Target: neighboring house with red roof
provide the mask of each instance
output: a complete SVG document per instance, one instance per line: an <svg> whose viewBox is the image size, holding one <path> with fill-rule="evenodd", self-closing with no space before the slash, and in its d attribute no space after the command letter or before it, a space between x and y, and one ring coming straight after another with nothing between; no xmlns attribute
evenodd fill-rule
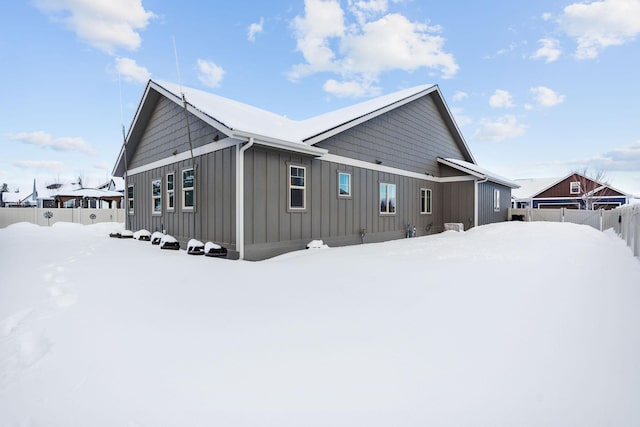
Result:
<svg viewBox="0 0 640 427"><path fill-rule="evenodd" d="M520 187L512 191L513 208L560 208L588 210L603 209L610 209L630 203L633 197L605 183L598 182L580 173L573 172L566 176L559 178L520 179L514 180Z"/></svg>
<svg viewBox="0 0 640 427"><path fill-rule="evenodd" d="M454 120L437 85L424 85L403 90L305 120L298 121L203 91L163 82L150 81L146 87L112 174L126 179L127 226L132 230L166 231L184 244L191 238L218 243L228 248L231 257L256 260L303 248L311 241L320 239L330 246L382 241L404 237L409 229L419 236L443 231L445 223L462 223L465 228L506 220L511 200L511 189L518 185L478 166Z"/></svg>

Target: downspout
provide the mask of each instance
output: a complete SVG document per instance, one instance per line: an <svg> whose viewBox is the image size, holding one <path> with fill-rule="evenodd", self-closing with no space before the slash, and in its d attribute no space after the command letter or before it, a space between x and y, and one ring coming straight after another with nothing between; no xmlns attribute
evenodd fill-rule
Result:
<svg viewBox="0 0 640 427"><path fill-rule="evenodd" d="M478 195L479 191L479 185L488 181L488 177L486 177L482 180L475 180L474 197L474 227L478 227L479 205L479 199Z"/></svg>
<svg viewBox="0 0 640 427"><path fill-rule="evenodd" d="M244 153L254 145L254 138L250 137L247 143L240 148L240 144L236 144L236 247L240 260L244 259L244 188Z"/></svg>

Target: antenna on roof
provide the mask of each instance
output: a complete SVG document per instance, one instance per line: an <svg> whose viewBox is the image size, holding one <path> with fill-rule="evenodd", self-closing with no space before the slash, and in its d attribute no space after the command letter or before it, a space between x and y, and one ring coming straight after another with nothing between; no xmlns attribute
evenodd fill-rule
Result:
<svg viewBox="0 0 640 427"><path fill-rule="evenodd" d="M118 72L119 92L120 102L121 124L122 133L123 141L123 153L125 169L123 179L124 177L124 184L127 203L127 207L125 207L125 219L125 228L130 230L130 222L128 206L129 201L128 198L128 165L126 145L127 145L125 130L123 110L122 90L121 85L121 77L120 72Z"/></svg>
<svg viewBox="0 0 640 427"><path fill-rule="evenodd" d="M199 187L197 178L198 174L197 173L198 169L194 159L193 146L191 138L188 109L188 106L182 85L179 63L175 38L175 36L172 37L179 85L183 104L184 113L187 131L187 135L190 151L191 162L193 169L194 191L193 196L193 233L197 235L196 228L196 199L197 201L196 192Z"/></svg>

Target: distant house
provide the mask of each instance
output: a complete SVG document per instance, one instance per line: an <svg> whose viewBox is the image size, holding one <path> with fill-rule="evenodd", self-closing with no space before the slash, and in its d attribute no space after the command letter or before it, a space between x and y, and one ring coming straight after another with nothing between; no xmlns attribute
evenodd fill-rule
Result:
<svg viewBox="0 0 640 427"><path fill-rule="evenodd" d="M575 172L561 178L519 179L514 181L521 187L512 191L513 207L520 208L561 208L589 210L598 209L610 209L630 203L632 196L614 188L607 184L595 181L582 174Z"/></svg>
<svg viewBox="0 0 640 427"><path fill-rule="evenodd" d="M262 259L293 250L304 249L309 241L320 239L331 246L398 239L414 233L419 236L443 231L445 223L461 223L464 228L506 220L514 183L478 167L437 86L429 85L410 88L302 121L297 121L206 92L169 83L149 81L112 174L127 178L126 205L129 214L127 226L132 229L165 230L183 243L192 238L219 243L227 247L232 256L252 260Z"/></svg>
<svg viewBox="0 0 640 427"><path fill-rule="evenodd" d="M42 183L34 179L33 188L31 192L11 193L2 193L4 207L27 207L50 208L82 208L121 207L123 195L122 192L108 190L104 189L84 188L78 183L74 182L64 182Z"/></svg>

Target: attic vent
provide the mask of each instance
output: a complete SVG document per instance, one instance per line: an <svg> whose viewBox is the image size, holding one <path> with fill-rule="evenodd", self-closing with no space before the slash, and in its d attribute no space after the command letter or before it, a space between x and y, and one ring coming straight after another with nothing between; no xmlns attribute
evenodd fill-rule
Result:
<svg viewBox="0 0 640 427"><path fill-rule="evenodd" d="M51 190L56 189L58 189L63 185L59 183L54 183L56 184L51 184L46 186L46 188Z"/></svg>

